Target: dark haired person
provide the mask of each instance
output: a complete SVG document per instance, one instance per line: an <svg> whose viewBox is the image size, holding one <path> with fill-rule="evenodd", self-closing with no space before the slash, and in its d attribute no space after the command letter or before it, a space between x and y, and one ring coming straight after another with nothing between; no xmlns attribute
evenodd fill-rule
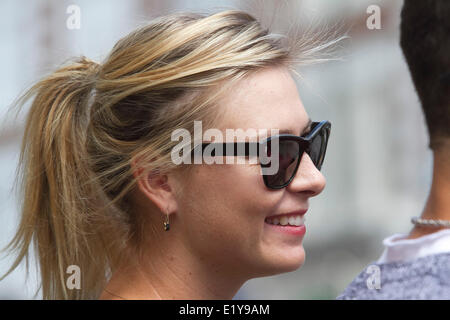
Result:
<svg viewBox="0 0 450 320"><path fill-rule="evenodd" d="M401 15L401 36L400 43L425 115L430 141L429 145L433 153L433 178L430 193L420 219L412 219L414 226L408 235L396 234L386 238L383 242L385 249L379 260L369 266L359 274L337 299L450 299L450 72L450 0L429 0L423 1L405 0Z"/></svg>

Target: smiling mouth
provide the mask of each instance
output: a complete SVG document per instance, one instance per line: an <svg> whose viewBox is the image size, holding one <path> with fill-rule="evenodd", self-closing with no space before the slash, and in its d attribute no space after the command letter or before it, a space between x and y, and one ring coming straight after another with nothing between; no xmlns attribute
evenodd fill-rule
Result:
<svg viewBox="0 0 450 320"><path fill-rule="evenodd" d="M305 219L304 215L292 215L288 216L280 216L276 217L268 218L265 219L265 223L273 225L286 226L292 226L296 227L303 226L305 221Z"/></svg>

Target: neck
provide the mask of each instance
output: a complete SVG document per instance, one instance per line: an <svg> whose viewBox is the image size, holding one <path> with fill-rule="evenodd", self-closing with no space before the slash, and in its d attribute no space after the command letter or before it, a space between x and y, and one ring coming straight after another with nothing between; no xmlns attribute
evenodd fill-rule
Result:
<svg viewBox="0 0 450 320"><path fill-rule="evenodd" d="M433 167L433 177L432 184L426 204L422 213L421 218L426 219L432 219L450 220L450 165L449 161L450 157L449 152L440 151L442 152L434 152ZM409 238L417 238L421 236L445 229L444 227L439 228L435 228L419 226L415 226L410 233Z"/></svg>
<svg viewBox="0 0 450 320"><path fill-rule="evenodd" d="M157 239L152 240L146 247L145 255L135 258L136 263L119 269L113 275L100 299L157 299L168 300L173 299L182 300L186 299L201 300L212 299L231 300L247 279L239 278L231 272L236 269L226 265L221 261L215 261L201 255L197 255L188 248L185 242L178 238L175 229L165 232L162 227Z"/></svg>

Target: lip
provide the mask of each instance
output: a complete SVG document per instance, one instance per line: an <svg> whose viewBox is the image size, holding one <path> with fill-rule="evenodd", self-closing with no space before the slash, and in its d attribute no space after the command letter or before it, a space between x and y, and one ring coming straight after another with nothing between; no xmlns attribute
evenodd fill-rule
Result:
<svg viewBox="0 0 450 320"><path fill-rule="evenodd" d="M286 226L269 224L269 223L265 221L269 218L280 217L285 216L289 217L290 216L295 216L299 215L302 216L306 213L308 209L301 209L290 212L279 214L274 215L266 217L264 224L266 227L272 230L289 234L296 236L301 236L305 235L306 231L306 228L304 224L299 226L295 226L285 225Z"/></svg>
<svg viewBox="0 0 450 320"><path fill-rule="evenodd" d="M294 216L298 215L302 216L306 213L308 209L301 209L299 210L298 210L286 213L278 214L277 214L270 216L266 217L266 219L270 218L286 216L288 217L290 216Z"/></svg>
<svg viewBox="0 0 450 320"><path fill-rule="evenodd" d="M268 228L275 231L290 234L296 236L301 236L305 235L306 231L306 229L305 225L295 226L285 226L269 224L270 223L265 222L264 225Z"/></svg>

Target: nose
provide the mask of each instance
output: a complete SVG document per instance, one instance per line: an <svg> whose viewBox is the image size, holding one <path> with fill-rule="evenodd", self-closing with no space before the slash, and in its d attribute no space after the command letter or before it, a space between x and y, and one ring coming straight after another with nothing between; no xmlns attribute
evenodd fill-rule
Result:
<svg viewBox="0 0 450 320"><path fill-rule="evenodd" d="M286 188L291 192L302 193L310 197L320 194L325 187L326 183L326 180L322 173L316 167L307 153L305 152L302 156L298 169L294 178L291 182Z"/></svg>

